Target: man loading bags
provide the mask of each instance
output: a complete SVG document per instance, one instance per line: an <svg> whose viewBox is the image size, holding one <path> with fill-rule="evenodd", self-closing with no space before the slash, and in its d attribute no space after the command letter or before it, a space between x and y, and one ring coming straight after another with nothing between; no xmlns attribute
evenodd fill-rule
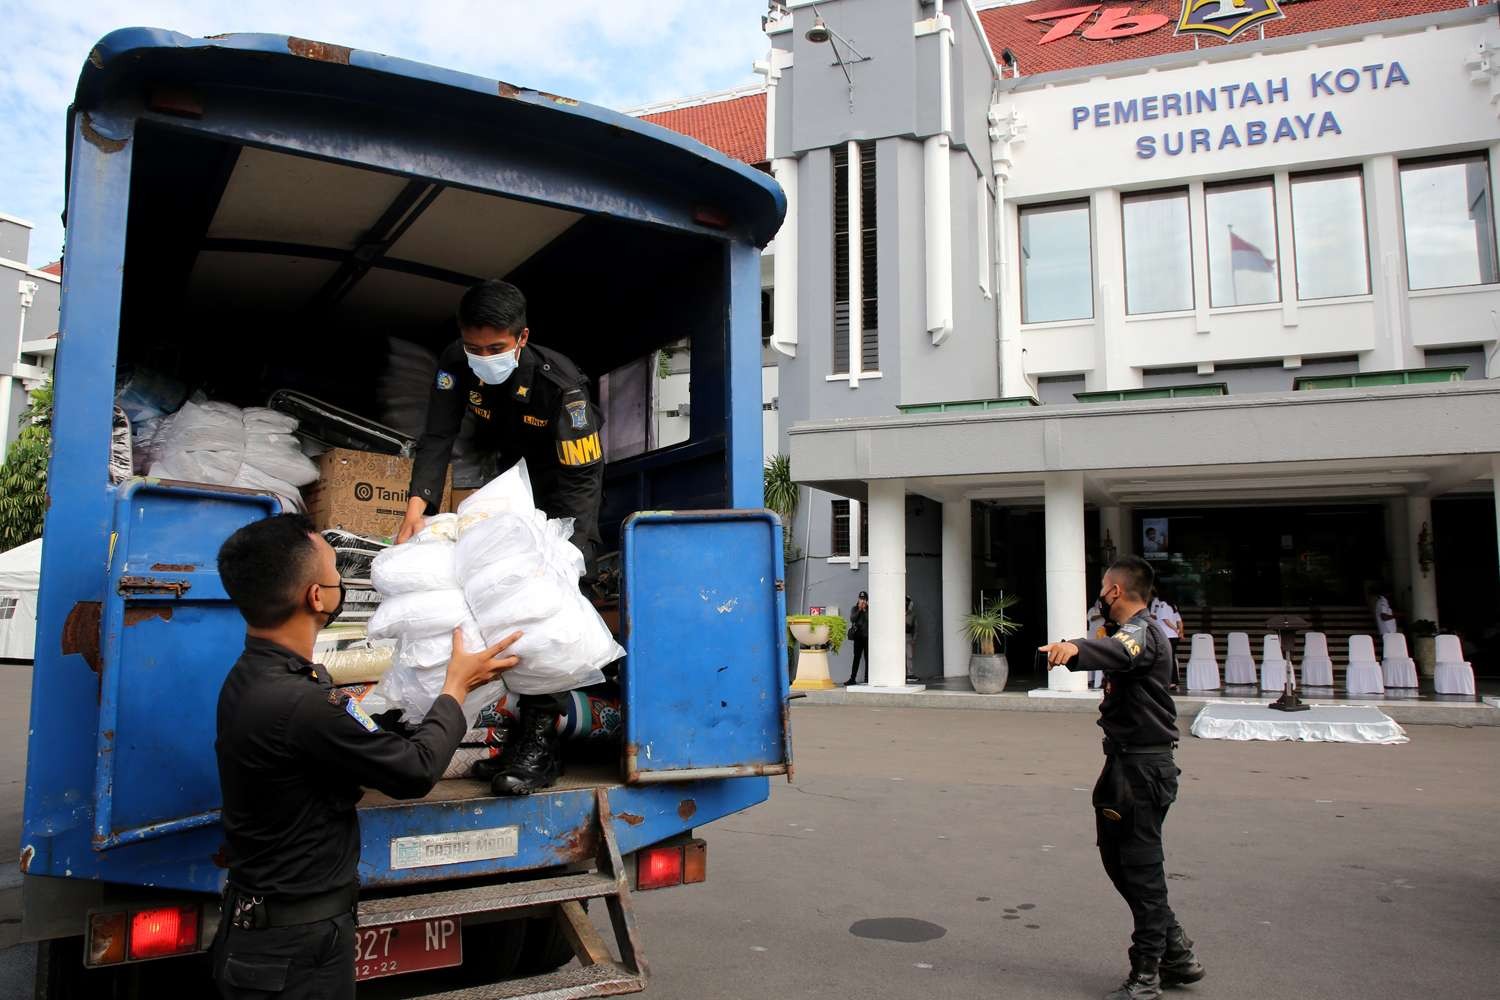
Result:
<svg viewBox="0 0 1500 1000"><path fill-rule="evenodd" d="M535 505L550 518L573 518L572 542L584 556L585 580L594 574L604 464L599 431L601 422L584 374L568 357L529 342L525 296L509 282L490 280L471 287L461 298L456 315L461 337L442 354L414 464L408 508L396 542L402 544L422 530L424 519L437 511L448 466L466 409L476 420L475 446L481 454L495 457L495 473L503 473L524 458L534 492ZM565 711L567 690L543 694L522 694L518 737L507 748L503 767L492 783L496 794L526 794L552 785L561 773L556 734L557 718Z"/></svg>

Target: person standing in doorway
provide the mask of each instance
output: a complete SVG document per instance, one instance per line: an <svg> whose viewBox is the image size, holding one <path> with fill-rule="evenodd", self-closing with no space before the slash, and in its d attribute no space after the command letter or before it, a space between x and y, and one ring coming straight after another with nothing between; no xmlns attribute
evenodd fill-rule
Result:
<svg viewBox="0 0 1500 1000"><path fill-rule="evenodd" d="M1367 599L1370 603L1378 634L1382 635L1395 633L1398 629L1397 621L1398 617L1382 587L1376 586L1369 589L1367 593Z"/></svg>
<svg viewBox="0 0 1500 1000"><path fill-rule="evenodd" d="M906 676L909 681L916 679L914 668L914 659L917 631L917 616L916 607L912 598L908 595L905 601L905 632Z"/></svg>
<svg viewBox="0 0 1500 1000"><path fill-rule="evenodd" d="M1106 873L1131 910L1134 922L1128 979L1105 1000L1159 1000L1162 987L1199 981L1206 974L1169 904L1164 865L1162 827L1167 811L1178 795L1180 771L1173 758L1178 739L1175 704L1168 691L1170 646L1147 610L1155 573L1146 561L1133 555L1116 560L1104 574L1099 599L1107 620L1118 626L1108 639L1084 638L1040 646L1050 666L1078 670L1102 669L1106 674L1099 723L1104 733L1105 764L1093 791L1097 844Z"/></svg>
<svg viewBox="0 0 1500 1000"><path fill-rule="evenodd" d="M856 685L861 663L865 665L868 680L868 603L867 592L861 591L851 612L848 634L852 647L852 663L846 686Z"/></svg>
<svg viewBox="0 0 1500 1000"><path fill-rule="evenodd" d="M1088 610L1086 626L1088 638L1103 639L1108 637L1113 624L1107 623L1100 603L1097 599L1090 606ZM1104 674L1102 670L1090 670L1088 674L1088 681L1090 689L1098 689L1102 687Z"/></svg>
<svg viewBox="0 0 1500 1000"><path fill-rule="evenodd" d="M1158 590L1153 590L1149 610L1150 617L1161 629L1169 641L1171 653L1171 680L1169 691L1177 691L1179 682L1179 642L1184 630L1184 625L1180 615L1175 607L1162 597Z"/></svg>

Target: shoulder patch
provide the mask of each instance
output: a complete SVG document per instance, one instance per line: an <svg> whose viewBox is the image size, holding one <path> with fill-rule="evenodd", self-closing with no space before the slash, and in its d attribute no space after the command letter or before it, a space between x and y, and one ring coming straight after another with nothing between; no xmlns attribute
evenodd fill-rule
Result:
<svg viewBox="0 0 1500 1000"><path fill-rule="evenodd" d="M470 403L476 406L483 406L484 400L482 393L476 389L470 391L468 396Z"/></svg>
<svg viewBox="0 0 1500 1000"><path fill-rule="evenodd" d="M567 401L564 405L571 425L574 430L582 431L588 429L588 403L587 398Z"/></svg>
<svg viewBox="0 0 1500 1000"><path fill-rule="evenodd" d="M376 722L366 713L355 699L349 697L344 703L345 712L368 732L376 732L379 728Z"/></svg>
<svg viewBox="0 0 1500 1000"><path fill-rule="evenodd" d="M571 440L561 440L557 442L557 451L560 465L575 467L590 465L602 459L602 449L598 433L594 432L582 438Z"/></svg>
<svg viewBox="0 0 1500 1000"><path fill-rule="evenodd" d="M451 390L455 384L454 376L449 372L440 369L437 373L436 378L436 387L440 390Z"/></svg>

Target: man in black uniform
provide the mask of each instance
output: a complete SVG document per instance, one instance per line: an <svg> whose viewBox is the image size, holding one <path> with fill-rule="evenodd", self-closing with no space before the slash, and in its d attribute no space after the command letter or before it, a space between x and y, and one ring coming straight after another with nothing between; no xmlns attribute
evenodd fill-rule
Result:
<svg viewBox="0 0 1500 1000"><path fill-rule="evenodd" d="M1104 575L1099 601L1111 634L1106 638L1079 639L1042 646L1050 665L1081 671L1104 671L1103 696L1100 708L1106 763L1093 792L1098 845L1105 870L1134 916L1129 978L1106 1000L1157 1000L1161 987L1196 982L1206 974L1168 903L1161 829L1167 810L1177 796L1179 771L1172 757L1178 739L1175 706L1168 692L1172 664L1168 638L1152 623L1146 603L1155 579L1151 566L1141 558L1129 555L1114 562Z"/></svg>
<svg viewBox="0 0 1500 1000"><path fill-rule="evenodd" d="M213 946L213 975L224 998L353 999L355 918L360 837L355 806L367 785L398 798L418 798L429 792L443 774L467 727L460 705L465 694L519 662L502 654L520 635L519 631L482 653L467 654L456 634L443 691L410 739L381 729L354 700L332 688L325 671L311 660L316 636L342 610L343 590L332 549L305 516L286 514L255 522L235 532L220 549L217 566L226 591L247 622L245 650L224 681L218 704L216 744L229 868L219 927Z"/></svg>
<svg viewBox="0 0 1500 1000"><path fill-rule="evenodd" d="M426 429L417 447L406 515L396 540L401 544L421 530L423 518L437 512L446 473L466 409L476 419L476 449L495 458L494 474L502 473L525 458L537 506L551 518L574 518L573 542L585 556L585 579L594 574L604 465L598 412L589 393L588 379L573 362L558 352L530 343L524 294L507 282L492 279L469 288L456 311L461 338L443 353L430 398ZM491 786L497 794L526 794L552 785L562 773L557 741L557 719L566 709L566 693L520 696L521 715L517 736L507 746Z"/></svg>

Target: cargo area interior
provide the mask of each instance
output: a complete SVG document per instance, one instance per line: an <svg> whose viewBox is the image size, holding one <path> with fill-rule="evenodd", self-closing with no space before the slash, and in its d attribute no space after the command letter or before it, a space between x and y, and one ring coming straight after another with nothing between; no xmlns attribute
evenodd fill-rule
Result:
<svg viewBox="0 0 1500 1000"><path fill-rule="evenodd" d="M292 390L416 438L423 428L412 412L395 413L381 390L396 342L407 364L406 383L434 384L437 354L457 337L454 312L465 288L484 278L506 278L524 290L532 339L572 358L590 377L604 420L605 487L600 522L604 553L619 549L621 522L635 510L728 507L725 421L727 372L725 247L713 239L375 170L226 142L143 122L134 149L118 359L122 377L135 368L162 373L209 398L243 407L264 406L275 391ZM619 781L618 747L609 757L569 763L568 784ZM487 781L444 781L440 798L488 795ZM455 488L480 486L455 465ZM430 367L413 375L413 357L430 357ZM372 793L365 806L387 801Z"/></svg>
<svg viewBox="0 0 1500 1000"><path fill-rule="evenodd" d="M484 278L505 278L524 290L534 342L567 354L590 376L605 419L606 488L601 523L605 551L618 547L620 522L637 509L721 507L725 505L726 267L723 245L708 238L318 159L228 143L142 123L134 152L118 362L164 372L215 400L260 407L276 390L293 390L390 426L378 388L394 337L437 354L458 336L453 315L464 288ZM653 385L669 371L687 375L691 402L666 415L652 413ZM413 437L421 431L408 417L397 429Z"/></svg>

